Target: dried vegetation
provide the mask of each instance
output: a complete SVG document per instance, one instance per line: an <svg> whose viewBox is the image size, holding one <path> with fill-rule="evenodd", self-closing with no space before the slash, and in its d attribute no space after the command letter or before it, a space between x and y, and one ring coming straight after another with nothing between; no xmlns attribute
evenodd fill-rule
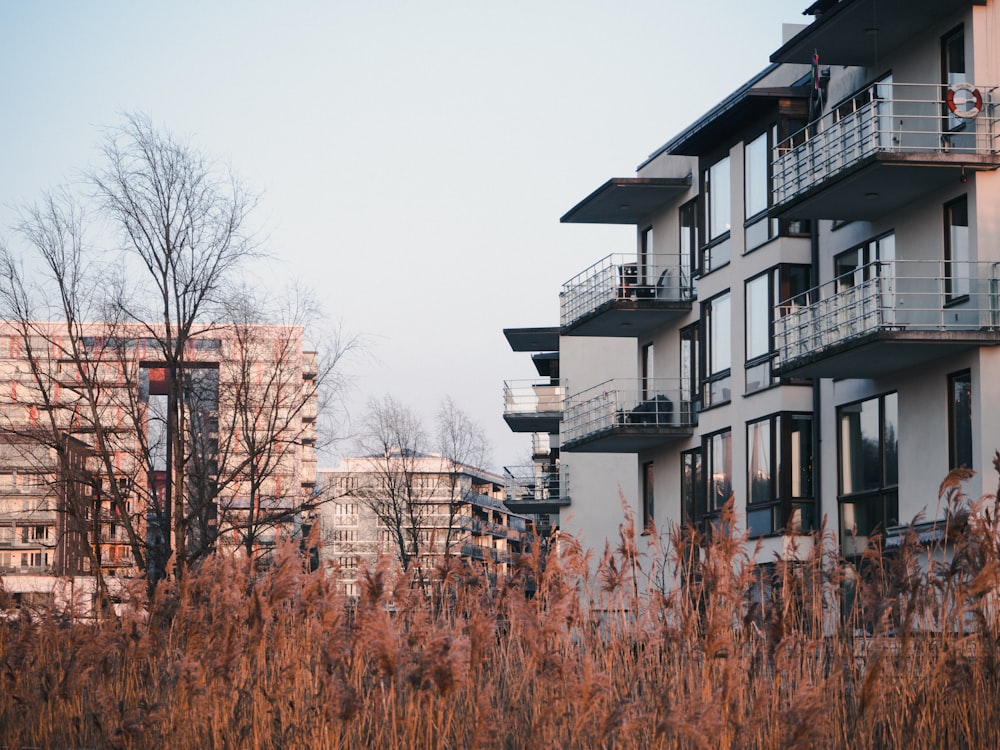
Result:
<svg viewBox="0 0 1000 750"><path fill-rule="evenodd" d="M439 583L429 591L387 561L364 573L361 601L351 605L327 575L304 572L295 548L280 550L270 567L254 570L238 559L211 558L176 582L163 582L149 601L141 584L119 615L92 619L20 610L0 623L0 746L56 748L228 748L521 748L964 748L1000 747L1000 630L996 594L1000 587L1000 539L993 497L972 504L960 492L961 474L953 474L941 488L949 553L911 532L896 549L874 552L857 566L846 566L820 533L799 564L751 565L752 545L733 535L704 540L676 529L660 551L640 553L627 516L617 543L605 551L591 580L587 555L567 537L546 556L526 556L515 576L498 586L455 562L436 572ZM732 529L732 509L722 525Z"/></svg>

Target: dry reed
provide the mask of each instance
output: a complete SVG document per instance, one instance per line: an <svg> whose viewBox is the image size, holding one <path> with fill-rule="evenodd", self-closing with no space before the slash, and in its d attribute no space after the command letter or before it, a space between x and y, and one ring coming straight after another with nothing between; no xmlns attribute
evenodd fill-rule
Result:
<svg viewBox="0 0 1000 750"><path fill-rule="evenodd" d="M1000 617L1000 540L994 499L972 503L961 492L962 473L955 473L941 487L946 539L930 544L910 532L893 552L875 549L853 567L838 557L829 534L819 533L808 557L797 563L752 564L753 546L742 535L675 529L651 552L641 552L627 512L618 539L595 564L569 537L522 557L513 575L498 585L457 561L446 561L424 587L386 560L364 572L359 602L348 601L327 575L305 572L295 547L283 548L265 569L223 556L207 560L198 570L158 587L152 600L138 584L118 615L87 619L68 613L18 611L0 622L0 747L143 748L159 744L175 748L509 748L532 747L595 748L975 748L1000 746ZM731 505L717 528L734 529Z"/></svg>

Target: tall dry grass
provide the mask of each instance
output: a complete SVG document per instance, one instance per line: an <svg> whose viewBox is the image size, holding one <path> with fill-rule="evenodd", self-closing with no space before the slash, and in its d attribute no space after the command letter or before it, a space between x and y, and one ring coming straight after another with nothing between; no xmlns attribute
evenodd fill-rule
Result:
<svg viewBox="0 0 1000 750"><path fill-rule="evenodd" d="M218 556L176 582L161 585L151 601L137 585L124 614L93 621L58 613L20 613L0 622L0 747L82 748L305 748L635 748L979 748L1000 746L1000 620L997 615L1000 567L996 505L992 498L974 504L961 494L961 474L954 474L940 489L950 555L910 534L891 554L874 551L856 566L846 566L822 532L802 563L751 564L752 545L734 532L703 540L692 530L673 530L661 549L642 554L627 516L617 540L604 551L591 578L589 557L572 539L562 538L557 551L524 557L514 577L499 587L453 560L436 572L438 584L422 589L387 561L364 573L361 600L352 606L324 575L304 572L295 548L283 549L266 570ZM735 528L731 507L719 527Z"/></svg>

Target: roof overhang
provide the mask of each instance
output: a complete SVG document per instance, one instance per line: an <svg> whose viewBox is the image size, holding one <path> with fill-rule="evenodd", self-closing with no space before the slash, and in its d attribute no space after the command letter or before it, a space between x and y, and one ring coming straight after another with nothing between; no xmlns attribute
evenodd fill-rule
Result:
<svg viewBox="0 0 1000 750"><path fill-rule="evenodd" d="M559 220L563 223L637 224L674 201L692 187L692 178L690 174L684 177L674 178L612 178L577 204Z"/></svg>
<svg viewBox="0 0 1000 750"><path fill-rule="evenodd" d="M733 135L755 121L773 112L801 116L805 114L809 93L807 86L758 87L748 86L727 99L689 128L669 142L659 151L650 157L650 161L661 153L699 156L732 139Z"/></svg>
<svg viewBox="0 0 1000 750"><path fill-rule="evenodd" d="M874 66L877 58L887 59L891 52L927 27L972 5L986 5L986 0L841 0L836 3L815 3L806 13L815 13L816 19L771 55L770 60L774 63L811 63L814 53L818 53L820 65L845 65Z"/></svg>
<svg viewBox="0 0 1000 750"><path fill-rule="evenodd" d="M560 331L559 327L530 327L528 328L504 328L503 332L513 352L535 352L558 351Z"/></svg>

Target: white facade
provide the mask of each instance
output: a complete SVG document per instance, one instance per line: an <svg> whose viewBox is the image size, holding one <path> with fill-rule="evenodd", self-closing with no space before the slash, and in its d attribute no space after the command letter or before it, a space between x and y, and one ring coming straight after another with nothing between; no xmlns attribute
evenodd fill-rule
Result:
<svg viewBox="0 0 1000 750"><path fill-rule="evenodd" d="M566 396L561 432L563 465L572 475L572 502L564 513L585 547L599 552L621 522L618 486L647 532L689 522L710 530L731 493L741 528L762 544L761 562L808 548L807 537L825 518L848 559L860 554L872 533L888 534L922 514L924 521L939 519L938 488L950 469L969 465L978 473L966 486L971 497L994 490L993 455L1000 445L1000 235L1000 126L992 110L1000 100L1000 11L994 2L878 3L878 27L872 25L873 0L815 2L814 20L774 53L770 66L650 157L632 178L615 178L596 189L563 217L563 222L634 224L636 248L572 273L561 294L560 361Z"/></svg>

